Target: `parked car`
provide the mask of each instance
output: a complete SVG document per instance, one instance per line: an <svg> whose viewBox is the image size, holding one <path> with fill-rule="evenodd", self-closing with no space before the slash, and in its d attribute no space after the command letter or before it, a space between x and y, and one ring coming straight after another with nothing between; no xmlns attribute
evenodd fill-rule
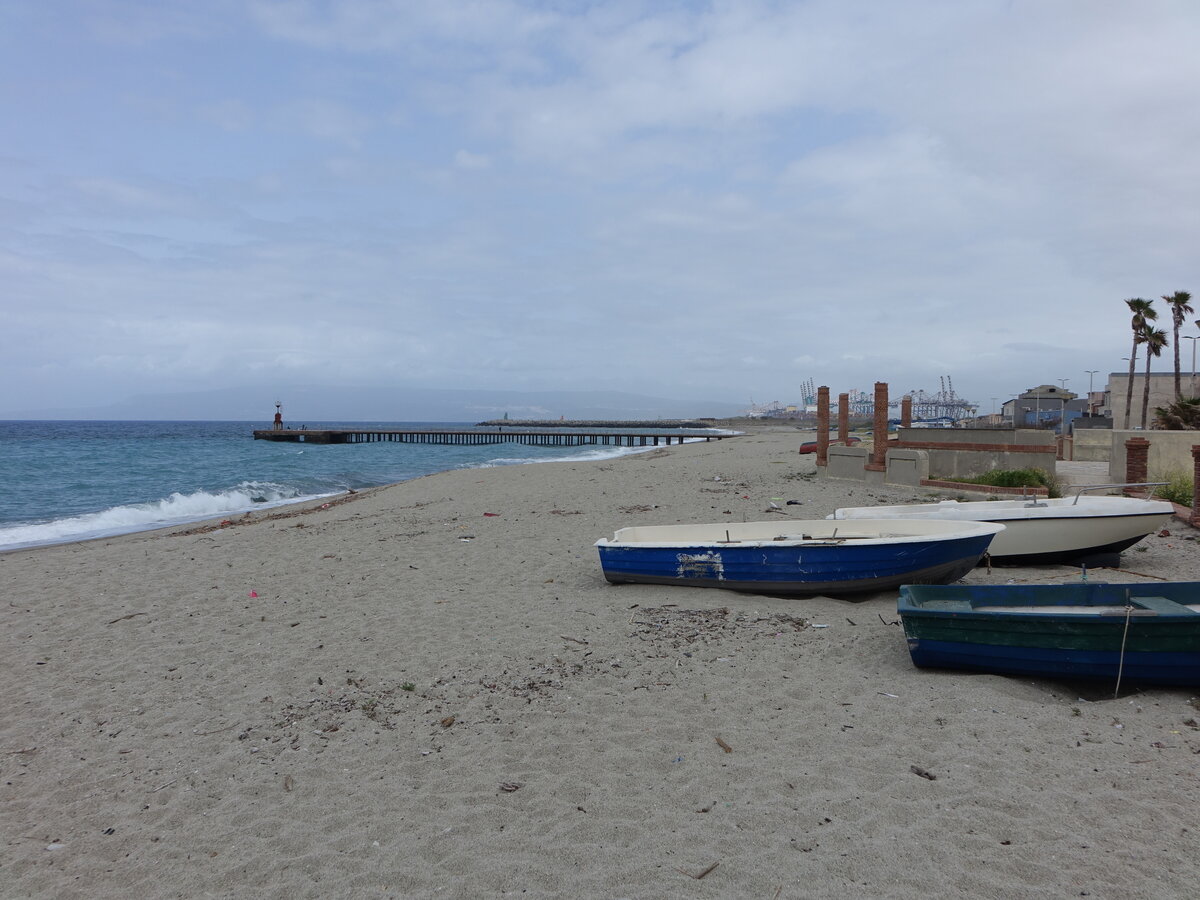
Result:
<svg viewBox="0 0 1200 900"><path fill-rule="evenodd" d="M817 441L810 441L801 444L799 450L800 454L815 453L817 449ZM851 436L843 443L847 446L853 446L861 443L861 439L853 436ZM829 442L830 446L838 445L844 442L831 438Z"/></svg>

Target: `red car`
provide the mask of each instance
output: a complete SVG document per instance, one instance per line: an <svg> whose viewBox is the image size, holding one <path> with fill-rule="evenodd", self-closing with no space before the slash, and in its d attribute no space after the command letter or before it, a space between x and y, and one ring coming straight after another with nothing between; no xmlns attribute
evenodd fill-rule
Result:
<svg viewBox="0 0 1200 900"><path fill-rule="evenodd" d="M817 449L817 441L810 441L801 444L799 450L801 454L815 453ZM849 436L845 443L846 446L852 446L861 443L861 439L853 436ZM839 440L831 438L829 442L830 446L838 445L844 443Z"/></svg>

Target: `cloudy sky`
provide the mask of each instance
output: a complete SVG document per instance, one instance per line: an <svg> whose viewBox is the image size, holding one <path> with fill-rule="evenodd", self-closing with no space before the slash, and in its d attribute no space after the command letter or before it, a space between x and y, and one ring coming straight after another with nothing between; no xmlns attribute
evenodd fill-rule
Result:
<svg viewBox="0 0 1200 900"><path fill-rule="evenodd" d="M888 381L895 391L939 389L941 376L983 407L1040 382L1087 390L1089 370L1122 370L1130 348L1125 298L1200 289L1197 249L1200 245L1200 5L1191 0L726 0L204 0L6 0L0 6L0 345L1 409L80 406L138 394L259 385L282 397L295 384L628 391L698 401L795 401L808 378L840 392Z"/></svg>

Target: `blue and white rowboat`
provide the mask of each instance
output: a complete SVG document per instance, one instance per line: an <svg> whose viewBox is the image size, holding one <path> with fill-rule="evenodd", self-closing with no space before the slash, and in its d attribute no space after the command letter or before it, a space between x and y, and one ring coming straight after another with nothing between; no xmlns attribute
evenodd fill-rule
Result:
<svg viewBox="0 0 1200 900"><path fill-rule="evenodd" d="M896 589L902 584L945 584L959 579L976 565L994 537L1005 528L997 523L893 519L859 521L808 520L627 527L596 543L604 576L611 583L646 583L711 587L770 594L844 594Z"/></svg>

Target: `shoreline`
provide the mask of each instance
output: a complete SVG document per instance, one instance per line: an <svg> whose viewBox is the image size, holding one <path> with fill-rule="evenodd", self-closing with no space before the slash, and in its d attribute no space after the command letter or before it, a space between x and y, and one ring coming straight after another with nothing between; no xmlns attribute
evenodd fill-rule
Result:
<svg viewBox="0 0 1200 900"><path fill-rule="evenodd" d="M929 493L816 480L813 460L795 453L802 435L790 429L593 461L450 470L358 493L354 501L214 530L167 529L0 554L8 594L0 664L10 686L0 733L0 818L7 836L7 888L26 897L220 896L227 897L476 896L512 892L533 896L928 896L928 885L989 896L1189 897L1200 871L1191 799L1200 736L1194 691L1163 688L1114 698L1101 687L914 669L897 622L895 591L850 602L823 597L781 598L681 586L607 585L591 544L623 525L768 518L771 498L798 499L797 517L820 518L838 506L911 498ZM1195 542L1154 535L1126 555L1127 570L1088 573L1111 581L1196 577ZM970 583L1044 582L1081 577L1068 567L974 569Z"/></svg>
<svg viewBox="0 0 1200 900"><path fill-rule="evenodd" d="M652 449L643 447L588 447L574 448L573 454L564 449L564 456L542 459L529 458L510 463L489 461L433 470L396 481L340 490L250 506L166 522L124 526L123 530L98 529L76 532L74 536L34 540L0 546L1 554L61 545L111 539L128 535L184 528L234 518L240 520L246 516L267 517L269 511L324 502L350 494L391 486L444 471L512 465L538 464L544 462L567 461L589 462L606 460ZM135 502L28 523L16 522L0 526L0 531L51 527L64 523L107 515L123 510L136 509L165 501L160 499Z"/></svg>

